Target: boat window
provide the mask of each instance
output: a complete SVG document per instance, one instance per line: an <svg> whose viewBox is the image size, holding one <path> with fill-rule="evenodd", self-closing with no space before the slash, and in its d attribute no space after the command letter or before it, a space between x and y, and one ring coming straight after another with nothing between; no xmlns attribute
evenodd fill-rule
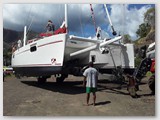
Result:
<svg viewBox="0 0 160 120"><path fill-rule="evenodd" d="M37 50L37 47L36 46L32 46L30 49L31 52L33 52Z"/></svg>
<svg viewBox="0 0 160 120"><path fill-rule="evenodd" d="M95 55L91 55L91 61L94 62L95 62Z"/></svg>

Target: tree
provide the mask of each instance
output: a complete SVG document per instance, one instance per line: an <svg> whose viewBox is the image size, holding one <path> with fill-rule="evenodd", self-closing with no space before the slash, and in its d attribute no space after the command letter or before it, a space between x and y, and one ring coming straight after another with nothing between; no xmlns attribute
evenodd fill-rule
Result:
<svg viewBox="0 0 160 120"><path fill-rule="evenodd" d="M155 8L152 8L148 9L146 13L144 15L144 21L145 23L150 25L151 27L155 28Z"/></svg>
<svg viewBox="0 0 160 120"><path fill-rule="evenodd" d="M155 8L151 8L147 10L144 14L144 24L143 22L140 26L139 24L139 28L136 32L137 36L139 36L141 38L148 36L147 35L150 31L150 30L155 28Z"/></svg>
<svg viewBox="0 0 160 120"><path fill-rule="evenodd" d="M136 32L137 36L139 36L141 38L146 37L146 36L149 32L151 28L152 27L148 24L142 23L143 24L139 25L139 28Z"/></svg>
<svg viewBox="0 0 160 120"><path fill-rule="evenodd" d="M129 34L127 34L123 36L123 42L126 43L131 43L131 38Z"/></svg>
<svg viewBox="0 0 160 120"><path fill-rule="evenodd" d="M7 66L10 65L11 65L11 55L12 57L11 47L7 49L4 48L3 51L3 65Z"/></svg>

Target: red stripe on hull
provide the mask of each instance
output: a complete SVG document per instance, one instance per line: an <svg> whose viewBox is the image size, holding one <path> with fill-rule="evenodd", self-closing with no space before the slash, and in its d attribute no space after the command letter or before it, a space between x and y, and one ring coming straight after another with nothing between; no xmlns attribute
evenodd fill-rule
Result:
<svg viewBox="0 0 160 120"><path fill-rule="evenodd" d="M42 47L48 45L57 43L62 42L64 41L62 40L58 40L60 41L56 41L44 44L38 46L38 47ZM30 50L31 49L26 49L28 50L25 50L21 52L16 54L16 55L21 54Z"/></svg>

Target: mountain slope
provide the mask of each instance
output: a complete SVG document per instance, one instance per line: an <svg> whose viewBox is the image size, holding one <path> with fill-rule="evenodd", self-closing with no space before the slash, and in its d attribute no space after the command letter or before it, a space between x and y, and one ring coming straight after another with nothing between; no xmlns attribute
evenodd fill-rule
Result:
<svg viewBox="0 0 160 120"><path fill-rule="evenodd" d="M9 44L14 42L21 38L21 36L22 32L20 32L16 31L3 28L3 41Z"/></svg>

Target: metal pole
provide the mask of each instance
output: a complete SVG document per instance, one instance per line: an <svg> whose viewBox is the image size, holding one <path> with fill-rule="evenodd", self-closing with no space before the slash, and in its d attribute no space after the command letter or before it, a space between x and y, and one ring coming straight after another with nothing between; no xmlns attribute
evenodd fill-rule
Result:
<svg viewBox="0 0 160 120"><path fill-rule="evenodd" d="M113 25L110 18L108 10L106 6L106 4L104 4L104 5L108 19L111 26L112 30L113 33L111 34L116 35L117 34L115 30L114 29Z"/></svg>
<svg viewBox="0 0 160 120"><path fill-rule="evenodd" d="M68 32L68 22L67 9L67 4L65 4L65 21L66 33Z"/></svg>
<svg viewBox="0 0 160 120"><path fill-rule="evenodd" d="M27 26L25 26L24 29L24 37L23 42L23 46L25 46L26 40L26 32Z"/></svg>
<svg viewBox="0 0 160 120"><path fill-rule="evenodd" d="M80 50L70 54L70 58L71 57L81 54L82 54L89 51L93 50L97 48L97 45L97 44L90 47Z"/></svg>

